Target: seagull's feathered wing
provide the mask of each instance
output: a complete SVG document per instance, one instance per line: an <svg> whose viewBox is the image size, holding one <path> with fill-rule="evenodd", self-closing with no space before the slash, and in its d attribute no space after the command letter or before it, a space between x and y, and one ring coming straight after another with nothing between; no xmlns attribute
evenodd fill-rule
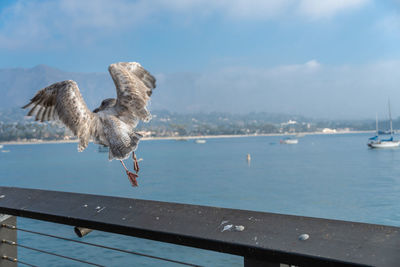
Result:
<svg viewBox="0 0 400 267"><path fill-rule="evenodd" d="M155 78L138 63L134 62L121 62L112 64L108 68L116 87L117 97L116 104L108 110L105 110L99 114L102 121L104 133L110 137L108 140L110 143L109 159L123 159L129 156L130 153L135 150L140 139L141 135L135 132L134 129L140 119L146 122L151 119L151 115L146 106L155 87ZM116 115L106 117L100 114L110 112Z"/></svg>
<svg viewBox="0 0 400 267"><path fill-rule="evenodd" d="M111 64L108 69L116 86L117 96L117 101L115 107L118 117L125 121L126 120L136 120L140 119L144 121L148 121L151 119L151 115L146 107L152 93L152 91L155 87L156 79L138 63L134 62L122 62Z"/></svg>
<svg viewBox="0 0 400 267"><path fill-rule="evenodd" d="M71 80L67 80L53 84L38 91L28 104L22 108L31 108L27 116L35 116L35 120L45 121L50 120L59 120L66 126L79 138L80 142L78 148L79 151L84 150L88 144L89 139L94 131L93 123L97 119L97 115L91 112L88 108L82 97L76 82Z"/></svg>

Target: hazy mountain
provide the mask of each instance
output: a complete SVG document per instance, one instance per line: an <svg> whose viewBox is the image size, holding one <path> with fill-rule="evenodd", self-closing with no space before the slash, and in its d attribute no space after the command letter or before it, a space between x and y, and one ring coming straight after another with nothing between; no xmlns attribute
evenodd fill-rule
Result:
<svg viewBox="0 0 400 267"><path fill-rule="evenodd" d="M26 104L34 95L38 90L47 86L55 82L66 80L73 80L77 82L84 99L91 110L98 106L103 99L116 96L115 89L112 79L107 70L103 73L83 73L67 72L44 65L39 65L32 68L20 68L0 69L0 92L2 96L0 99L0 108L4 109L20 107ZM150 110L165 110L183 113L220 111L217 107L232 105L231 101L226 102L224 100L227 93L218 93L207 85L198 82L198 74L186 73L177 73L166 75L162 74L156 75L157 81L157 88L153 95L150 105ZM233 113L242 112L242 110L236 111L234 108ZM210 95L214 96L211 102ZM219 90L223 91L223 87Z"/></svg>
<svg viewBox="0 0 400 267"><path fill-rule="evenodd" d="M0 109L4 110L23 106L31 99L38 90L58 81L69 80L73 80L77 82L84 99L90 110L92 110L98 106L104 98L116 97L116 93L114 84L110 75L106 69L104 73L83 73L67 72L44 65L39 65L32 68L20 68L0 69L0 93L2 97L0 99ZM198 101L195 96L191 96L191 90L186 90L186 93L182 92L182 87L186 86L190 88L190 82L184 82L189 79L179 79L173 75L166 80L171 81L175 82L165 82L165 77L157 77L157 84L162 90L157 89L153 95L150 105L150 110L161 109L172 111L188 112L199 109L192 109L192 102ZM178 81L180 86L175 86Z"/></svg>
<svg viewBox="0 0 400 267"><path fill-rule="evenodd" d="M338 108L327 105L320 101L314 92L298 93L291 95L283 84L270 84L266 79L263 87L250 81L255 81L257 77L246 73L240 75L234 72L202 73L153 73L157 79L157 87L152 96L150 104L150 111L163 110L185 114L219 112L235 114L248 114L252 112L268 114L286 115L292 118L296 117L300 114L312 119L324 119L327 114L334 114L334 110ZM44 65L39 65L32 68L20 68L0 69L0 109L20 107L27 103L38 90L58 81L75 79L88 106L92 110L98 106L104 98L116 97L115 87L106 67L103 73L77 73L64 71ZM343 114L352 113L349 109L356 105L343 105L340 109ZM324 102L336 103L331 96L327 95ZM393 118L397 117L395 108L392 108ZM354 117L338 116L340 118L347 120ZM387 106L382 103L385 113L387 114ZM380 121L387 119L387 116L380 116ZM293 81L282 78L282 83ZM306 103L303 96L312 96L307 98ZM347 98L356 99L349 94ZM322 96L326 90L318 93ZM337 95L334 91L329 93ZM394 103L392 107L398 107ZM333 115L327 117L332 119Z"/></svg>
<svg viewBox="0 0 400 267"><path fill-rule="evenodd" d="M29 101L39 89L43 88L55 82L66 80L76 80L84 99L91 110L98 106L103 99L116 96L115 87L111 77L107 71L103 73L77 73L64 71L44 65L39 65L32 68L20 68L0 69L0 92L2 97L0 99L0 114L3 121L20 120L26 112L19 109ZM153 112L163 110L170 112L177 112L191 116L195 113L212 113L219 104L214 101L210 101L210 89L206 86L200 86L196 81L197 74L183 73L178 74L162 75L156 75L157 79L157 87L152 97L150 108ZM255 113L250 116L254 119L267 119L271 122L279 122L291 119L298 119L302 117L277 113ZM218 96L215 91L212 98ZM232 104L221 100L226 105ZM238 112L231 112L237 117ZM224 98L223 94L219 97ZM201 91L199 87L204 88ZM161 112L155 112L156 115Z"/></svg>
<svg viewBox="0 0 400 267"><path fill-rule="evenodd" d="M75 80L78 84L81 92L89 108L92 109L98 106L102 99L109 97L115 97L115 88L112 79L108 73L76 73L63 71L43 65L39 65L32 68L26 68L0 69L0 92L2 97L0 99L0 107L5 108L21 107L29 101L38 90L55 82L66 80Z"/></svg>

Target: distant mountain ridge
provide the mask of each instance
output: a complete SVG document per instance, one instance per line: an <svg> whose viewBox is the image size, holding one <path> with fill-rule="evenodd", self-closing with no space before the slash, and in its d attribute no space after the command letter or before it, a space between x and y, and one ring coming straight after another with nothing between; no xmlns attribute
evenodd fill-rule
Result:
<svg viewBox="0 0 400 267"><path fill-rule="evenodd" d="M0 69L0 92L2 97L0 99L0 107L5 108L9 108L20 107L27 103L34 95L38 90L58 81L69 80L73 80L77 82L81 92L89 108L93 109L99 105L104 98L115 97L115 88L112 80L108 73L81 73L67 72L44 65L38 65L32 68L20 68Z"/></svg>
<svg viewBox="0 0 400 267"><path fill-rule="evenodd" d="M72 80L76 81L86 103L91 111L98 106L104 98L116 97L115 86L106 68L104 73L80 73L63 71L46 65L41 64L31 68L14 68L0 69L0 92L2 97L0 97L0 120L5 121L20 121L27 112L19 109L19 108L26 104L35 94L39 90L56 82L67 80ZM192 115L206 114L213 113L213 109L202 108L200 112L194 106L207 106L209 102L209 94L203 93L205 97L199 97L195 90L191 90L192 82L189 81L195 78L188 74L172 74L167 76L159 77L156 90L152 96L152 100L150 104L150 109L153 113L158 114L168 112ZM280 122L286 120L304 118L298 115L277 113L256 113L249 117L260 119L260 117L267 118L271 122ZM232 113L233 117L242 116L238 114ZM208 92L209 89L205 88L204 92ZM248 113L242 113L246 117Z"/></svg>
<svg viewBox="0 0 400 267"><path fill-rule="evenodd" d="M318 113L316 107L312 114L306 115L308 110L303 110L301 114L297 112L298 108L297 104L304 105L304 101L297 101L295 94L285 97L280 86L267 83L259 88L250 82L243 83L243 77L236 77L236 74L219 72L215 73L154 73L150 71L157 79L157 87L152 96L149 106L150 111L165 110L175 113L184 114L212 113L217 112L235 114L266 113L270 118L272 114L277 114L279 118L284 117L294 119L298 117L306 117L314 119L324 119L322 114ZM116 97L116 91L112 79L107 70L107 66L104 66L104 72L96 73L85 73L69 72L44 65L38 65L32 68L8 68L0 69L0 110L21 107L27 103L35 94L39 90L56 82L66 80L73 80L77 82L87 106L91 111L98 106L104 98ZM308 105L310 111L315 106L322 105L317 101L311 100L312 105ZM326 105L323 110L330 110ZM304 94L311 95L311 91Z"/></svg>

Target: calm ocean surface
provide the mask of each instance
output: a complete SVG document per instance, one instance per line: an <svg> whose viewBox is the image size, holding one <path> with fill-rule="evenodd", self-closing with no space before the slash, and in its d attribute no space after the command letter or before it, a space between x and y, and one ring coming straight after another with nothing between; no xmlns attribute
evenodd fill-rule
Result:
<svg viewBox="0 0 400 267"><path fill-rule="evenodd" d="M99 153L97 145L92 144L82 153L78 153L76 144L7 145L2 149L11 150L7 153L0 153L0 185L107 195L252 210L400 226L400 149L372 150L366 147L368 134L345 134L341 135L308 135L300 139L298 145L279 145L280 137L253 137L208 139L206 144L196 144L191 140L187 141L163 140L141 141L137 153L138 158L142 158L138 188L132 188L119 162L109 162L107 153ZM116 247L209 266L242 266L243 260L239 257L95 231L85 237L84 241L110 245ZM27 233L19 232L19 242L32 246L110 266L178 266L155 260L72 244L61 241L46 239ZM72 227L19 218L19 227L36 230L75 239ZM41 266L80 266L69 261L35 253L21 248L19 252L19 259ZM249 166L245 160L248 152L252 159ZM130 159L127 165L133 167Z"/></svg>

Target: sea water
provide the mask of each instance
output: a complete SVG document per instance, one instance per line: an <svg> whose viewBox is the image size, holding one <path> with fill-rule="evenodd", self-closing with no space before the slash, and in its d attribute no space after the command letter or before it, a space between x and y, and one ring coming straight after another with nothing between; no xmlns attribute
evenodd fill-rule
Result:
<svg viewBox="0 0 400 267"><path fill-rule="evenodd" d="M76 192L174 202L307 216L400 226L400 153L400 149L373 150L366 146L368 134L339 134L335 135L307 135L299 139L299 143L294 145L279 144L280 137L213 138L200 145L192 141L161 140L141 141L136 156L141 159L140 166L139 188L132 188L119 161L109 162L107 153L98 153L98 146L92 144L82 153L77 153L76 144L5 145L6 153L0 153L0 186L8 186ZM94 231L84 238L85 241L208 266L242 266L243 261L241 257L102 232ZM74 244L19 232L18 243L109 266L173 266L177 265L141 257ZM22 218L18 218L19 227L76 239L72 227ZM73 262L19 248L18 258L40 266L81 266ZM247 162L247 154L251 154L251 161ZM132 163L128 159L127 163L132 169Z"/></svg>

